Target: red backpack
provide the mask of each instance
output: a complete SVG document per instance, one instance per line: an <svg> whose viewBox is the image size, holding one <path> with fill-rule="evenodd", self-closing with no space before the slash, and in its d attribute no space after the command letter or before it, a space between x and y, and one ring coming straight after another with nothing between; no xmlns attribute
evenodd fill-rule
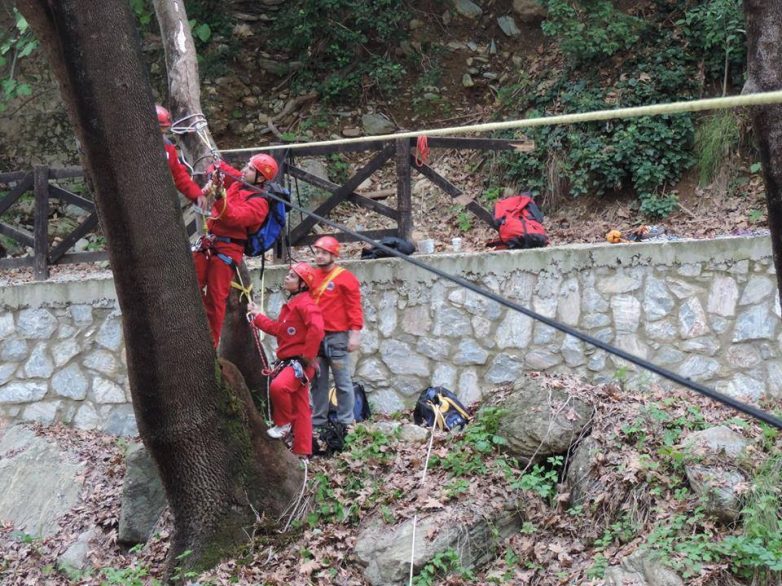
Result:
<svg viewBox="0 0 782 586"><path fill-rule="evenodd" d="M498 230L501 241L509 248L519 248L524 249L548 246L548 239L543 223L543 214L528 192L506 198L499 201L495 204L494 213L495 226Z"/></svg>

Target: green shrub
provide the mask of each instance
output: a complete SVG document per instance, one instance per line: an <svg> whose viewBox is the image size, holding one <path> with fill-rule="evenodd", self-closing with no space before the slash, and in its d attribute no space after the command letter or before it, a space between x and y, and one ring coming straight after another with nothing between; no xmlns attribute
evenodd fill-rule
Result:
<svg viewBox="0 0 782 586"><path fill-rule="evenodd" d="M607 58L622 50L629 49L638 41L644 22L615 9L611 0L543 0L542 4L546 7L548 14L541 27L544 34L557 38L560 47L574 62L586 62L601 58Z"/></svg>
<svg viewBox="0 0 782 586"><path fill-rule="evenodd" d="M7 109L7 102L17 97L31 96L33 90L29 84L18 79L19 60L29 57L38 46L38 42L34 37L25 18L13 7L13 13L15 21L14 25L8 32L0 33L0 86L2 90L0 97L0 114Z"/></svg>
<svg viewBox="0 0 782 586"><path fill-rule="evenodd" d="M381 91L392 91L404 73L402 66L389 60L386 54L389 44L397 44L405 35L405 23L409 16L401 0L378 0L367 3L354 0L302 0L285 3L273 27L273 45L289 54L295 60L302 62L303 66L295 75L294 86L303 89L315 88L326 101L335 102L358 97L364 89L364 79L368 80L369 87Z"/></svg>
<svg viewBox="0 0 782 586"><path fill-rule="evenodd" d="M471 580L475 577L472 571L463 567L461 563L461 559L459 553L455 550L450 549L437 553L421 570L413 579L412 584L415 586L432 586L443 583L445 578L450 575L455 574L466 580Z"/></svg>
<svg viewBox="0 0 782 586"><path fill-rule="evenodd" d="M742 9L742 0L701 0L697 5L686 11L683 18L676 23L681 27L688 45L688 49L695 52L699 61L703 62L705 72L709 79L723 81L732 81L734 85L741 85L746 64L745 20Z"/></svg>

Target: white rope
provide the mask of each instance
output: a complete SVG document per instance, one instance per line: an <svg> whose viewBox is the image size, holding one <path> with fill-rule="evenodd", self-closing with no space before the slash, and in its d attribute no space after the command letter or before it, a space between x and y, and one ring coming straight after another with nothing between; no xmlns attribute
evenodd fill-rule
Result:
<svg viewBox="0 0 782 586"><path fill-rule="evenodd" d="M430 404L433 410L435 419L433 421L432 428L429 441L421 479L421 489L424 485L426 480L427 471L433 444L434 435L437 427L437 421L438 417L443 419L443 425L446 425L442 413L434 405ZM413 579L415 552L415 540L417 524L417 512L414 516L413 521L411 552L409 578L409 586L412 586Z"/></svg>
<svg viewBox="0 0 782 586"><path fill-rule="evenodd" d="M673 114L748 106L769 105L782 103L782 90L743 95L676 102L664 104L602 110L584 113L568 114L536 118L422 130L363 137L289 144L274 146L255 147L222 150L221 153L232 153L255 152L284 149L297 149L318 146L327 146L409 138L415 138L422 135L431 136L462 134L470 132L483 132L553 125L570 124L634 117Z"/></svg>
<svg viewBox="0 0 782 586"><path fill-rule="evenodd" d="M298 512L298 508L304 495L308 478L308 462L306 458L301 458L300 460L304 466L304 477L301 491L296 502L289 518L281 532L283 533L287 532L288 528Z"/></svg>

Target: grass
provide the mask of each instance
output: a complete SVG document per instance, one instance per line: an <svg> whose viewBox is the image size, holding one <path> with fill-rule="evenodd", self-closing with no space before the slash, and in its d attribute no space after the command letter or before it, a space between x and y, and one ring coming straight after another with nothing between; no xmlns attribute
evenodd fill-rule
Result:
<svg viewBox="0 0 782 586"><path fill-rule="evenodd" d="M707 117L703 121L696 132L695 147L698 163L700 184L705 185L713 181L724 167L729 159L738 149L740 142L740 127L739 120L736 114L726 110Z"/></svg>

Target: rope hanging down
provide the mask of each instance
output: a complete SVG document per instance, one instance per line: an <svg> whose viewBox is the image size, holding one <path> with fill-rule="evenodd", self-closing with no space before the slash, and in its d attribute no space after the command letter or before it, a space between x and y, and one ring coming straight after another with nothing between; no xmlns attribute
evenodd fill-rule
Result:
<svg viewBox="0 0 782 586"><path fill-rule="evenodd" d="M740 401L655 364L647 360L627 352L555 320L547 317L476 285L464 279L427 264L414 257L407 256L366 236L285 200L274 194L268 193L270 198L283 202L300 212L359 240L370 244L388 254L458 285L508 308L518 312L618 357L747 415L782 430L782 419L758 408Z"/></svg>
<svg viewBox="0 0 782 586"><path fill-rule="evenodd" d="M782 90L774 91L728 97L712 98L635 107L611 109L580 113L462 126L423 130L373 136L301 143L286 144L285 149L297 149L318 146L325 146L360 143L370 141L394 140L404 138L415 138L421 135L436 136L526 128L551 125L559 125L656 115L665 115L749 106L782 104ZM258 152L272 150L279 150L280 146L266 146L237 149L227 149L219 152L226 153Z"/></svg>

